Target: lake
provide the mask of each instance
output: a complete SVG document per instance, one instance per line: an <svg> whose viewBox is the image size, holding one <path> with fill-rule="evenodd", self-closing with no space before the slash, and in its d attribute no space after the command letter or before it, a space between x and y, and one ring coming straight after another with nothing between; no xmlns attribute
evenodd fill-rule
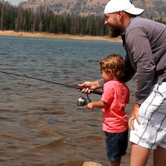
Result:
<svg viewBox="0 0 166 166"><path fill-rule="evenodd" d="M77 106L77 100L81 95L86 97L86 95L79 93L77 89L51 83L9 74L0 73L0 166L82 166L85 161L89 161L98 162L103 165L108 166L109 162L106 156L105 143L105 136L102 130L102 121L103 117L101 109L96 109L91 112L84 106ZM12 37L8 37L0 36L0 71L38 78L55 82L61 84L76 85L85 81L93 81L101 78L98 63L101 58L112 53L122 54L124 57L125 53L121 43L117 43L104 41L75 40L38 38ZM132 79L128 84L131 91L131 98L130 102L127 106L126 111L129 117L132 107L135 83ZM122 159L122 166L129 165L130 142L127 153ZM91 101L100 100L101 95L90 94ZM148 162L148 166L152 165L152 154Z"/></svg>

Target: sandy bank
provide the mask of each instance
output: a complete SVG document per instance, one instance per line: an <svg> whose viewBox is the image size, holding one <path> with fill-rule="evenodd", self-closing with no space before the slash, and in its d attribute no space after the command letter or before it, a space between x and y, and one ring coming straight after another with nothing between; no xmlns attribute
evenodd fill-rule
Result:
<svg viewBox="0 0 166 166"><path fill-rule="evenodd" d="M83 36L75 35L61 34L57 34L42 32L41 33L37 32L33 33L27 32L17 32L9 30L10 31L1 31L0 29L0 36L9 36L26 37L30 37L47 38L52 38L67 39L71 39L88 40L100 40L114 42L121 42L121 38L111 38L103 36L104 37L96 36Z"/></svg>

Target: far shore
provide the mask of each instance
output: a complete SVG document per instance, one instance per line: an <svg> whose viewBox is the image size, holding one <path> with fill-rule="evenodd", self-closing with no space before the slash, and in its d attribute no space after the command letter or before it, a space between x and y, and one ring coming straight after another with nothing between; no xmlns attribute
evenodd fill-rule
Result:
<svg viewBox="0 0 166 166"><path fill-rule="evenodd" d="M43 38L50 38L65 39L69 39L86 40L99 40L103 41L118 42L122 42L121 38L111 38L107 36L91 36L85 35L87 36L81 35L77 35L61 34L57 34L42 32L41 33L37 32L32 33L30 32L18 32L11 30L6 30L4 31L0 30L0 36L11 36L22 37L26 37Z"/></svg>

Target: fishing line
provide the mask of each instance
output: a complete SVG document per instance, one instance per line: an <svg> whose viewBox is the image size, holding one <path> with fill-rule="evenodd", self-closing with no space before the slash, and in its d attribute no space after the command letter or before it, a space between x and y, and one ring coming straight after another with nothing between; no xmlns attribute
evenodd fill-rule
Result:
<svg viewBox="0 0 166 166"><path fill-rule="evenodd" d="M83 87L81 87L77 85L70 85L57 82L47 80L39 78L32 77L25 74L23 75L9 72L1 71L0 72L1 73L9 75L12 75L20 77L29 78L27 79L32 79L45 82L54 84L64 86L71 88L77 89L81 90L85 88ZM92 94L93 93L98 95L102 95L102 92L100 91L94 90L90 90Z"/></svg>

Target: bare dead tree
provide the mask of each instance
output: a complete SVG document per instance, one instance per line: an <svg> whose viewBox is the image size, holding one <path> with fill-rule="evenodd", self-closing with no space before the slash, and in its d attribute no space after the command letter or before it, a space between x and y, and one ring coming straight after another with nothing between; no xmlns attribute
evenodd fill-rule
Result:
<svg viewBox="0 0 166 166"><path fill-rule="evenodd" d="M40 6L38 13L38 24L39 32L41 32L43 28L43 20L44 10L44 6Z"/></svg>
<svg viewBox="0 0 166 166"><path fill-rule="evenodd" d="M34 15L33 20L32 28L31 31L34 32L36 31L36 18L37 20L36 15Z"/></svg>

